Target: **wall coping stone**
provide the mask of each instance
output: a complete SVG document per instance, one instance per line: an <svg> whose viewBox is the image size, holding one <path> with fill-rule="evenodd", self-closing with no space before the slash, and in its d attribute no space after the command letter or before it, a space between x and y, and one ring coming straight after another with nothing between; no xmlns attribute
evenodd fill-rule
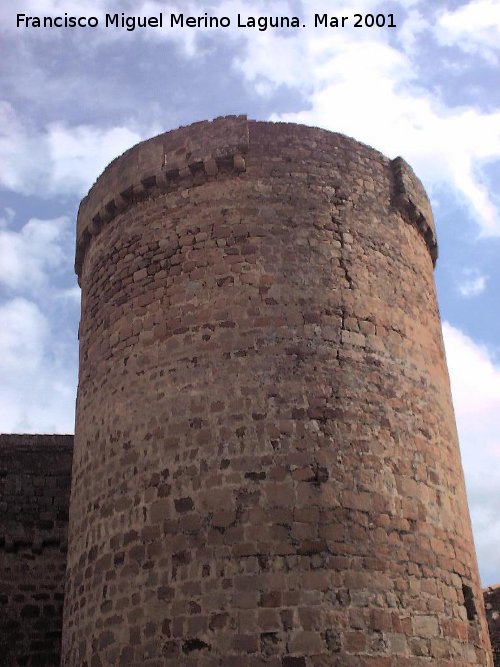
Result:
<svg viewBox="0 0 500 667"><path fill-rule="evenodd" d="M105 225L135 202L147 196L196 186L221 177L238 176L246 171L246 156L250 148L250 137L249 126L258 121L248 121L247 115L217 117L212 121L202 121L164 133L137 144L112 161L98 178L80 205L77 220L77 236L75 262L75 271L80 282L84 259L92 237L98 235ZM393 185L392 202L407 223L417 228L425 241L435 266L437 255L437 245L435 228L431 206L422 184L408 164L400 156L390 161L379 152L353 139L327 130L289 123L265 123L285 127L300 127L302 132L311 132L340 137L355 150L369 151L374 160L381 161L391 170Z"/></svg>

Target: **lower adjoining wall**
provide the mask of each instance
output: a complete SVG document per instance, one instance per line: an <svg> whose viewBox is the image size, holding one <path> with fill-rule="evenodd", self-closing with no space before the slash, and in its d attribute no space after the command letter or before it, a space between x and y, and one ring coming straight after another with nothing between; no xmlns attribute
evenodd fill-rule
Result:
<svg viewBox="0 0 500 667"><path fill-rule="evenodd" d="M73 435L0 435L0 664L4 667L22 665L59 666L67 543L67 529L73 443Z"/></svg>

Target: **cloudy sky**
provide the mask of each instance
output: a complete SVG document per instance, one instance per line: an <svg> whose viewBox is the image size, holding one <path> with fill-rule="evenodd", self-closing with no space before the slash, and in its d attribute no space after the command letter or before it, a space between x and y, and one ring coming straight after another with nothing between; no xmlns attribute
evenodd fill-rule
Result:
<svg viewBox="0 0 500 667"><path fill-rule="evenodd" d="M441 249L436 274L445 339L480 568L484 585L500 581L500 316L498 305L500 264L500 0L344 0L215 0L202 2L147 0L83 0L76 4L56 0L21 0L0 3L0 432L72 432L77 372L77 330L80 297L73 272L75 219L79 201L109 161L142 138L201 119L243 112L254 118L301 122L349 134L393 157L401 154L415 169L431 196ZM98 18L98 27L38 28L17 23L17 13L32 17L67 15ZM238 12L246 24L249 16L299 16L300 28L261 30L236 26ZM228 16L232 25L220 29L169 27L170 13L188 16ZM166 26L131 29L105 25L105 15L163 17ZM314 14L347 17L344 28L314 27ZM355 15L379 14L380 27L355 26Z"/></svg>

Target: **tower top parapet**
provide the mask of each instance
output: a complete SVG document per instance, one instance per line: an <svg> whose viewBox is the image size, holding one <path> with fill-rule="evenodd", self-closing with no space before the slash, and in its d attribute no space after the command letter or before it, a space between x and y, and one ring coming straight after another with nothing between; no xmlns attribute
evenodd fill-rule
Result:
<svg viewBox="0 0 500 667"><path fill-rule="evenodd" d="M229 174L238 175L245 171L245 157L256 143L252 128L268 124L277 133L291 127L306 140L320 144L327 139L333 150L329 162L333 168L344 161L347 154L351 159L370 160L382 163L391 173L392 190L390 194L393 204L408 223L417 227L425 240L435 265L437 257L437 240L431 207L423 186L406 161L400 157L391 160L372 148L344 135L318 128L286 123L264 123L247 119L246 115L218 117L212 121L202 121L164 133L137 144L112 161L98 178L80 205L77 224L77 241L75 263L75 271L80 279L85 254L92 237L97 235L105 224L138 199L166 190L186 189Z"/></svg>

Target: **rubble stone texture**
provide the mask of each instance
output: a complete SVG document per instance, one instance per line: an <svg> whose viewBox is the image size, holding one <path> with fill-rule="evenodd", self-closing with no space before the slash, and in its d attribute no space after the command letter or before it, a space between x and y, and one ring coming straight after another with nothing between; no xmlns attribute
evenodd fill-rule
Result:
<svg viewBox="0 0 500 667"><path fill-rule="evenodd" d="M296 667L461 667L493 665L466 501L433 278L436 244L431 209L421 184L402 158L391 161L372 149L342 135L303 126L249 121L243 116L198 123L138 144L108 166L81 204L78 221L76 267L82 288L80 362L62 664L75 666Z"/></svg>
<svg viewBox="0 0 500 667"><path fill-rule="evenodd" d="M64 587L64 576L66 565L67 531L73 436L35 435L0 435L0 666L9 667L16 665L59 665Z"/></svg>
<svg viewBox="0 0 500 667"><path fill-rule="evenodd" d="M484 590L484 599L488 623L491 642L493 650L494 667L500 667L500 585L495 586L491 586Z"/></svg>

